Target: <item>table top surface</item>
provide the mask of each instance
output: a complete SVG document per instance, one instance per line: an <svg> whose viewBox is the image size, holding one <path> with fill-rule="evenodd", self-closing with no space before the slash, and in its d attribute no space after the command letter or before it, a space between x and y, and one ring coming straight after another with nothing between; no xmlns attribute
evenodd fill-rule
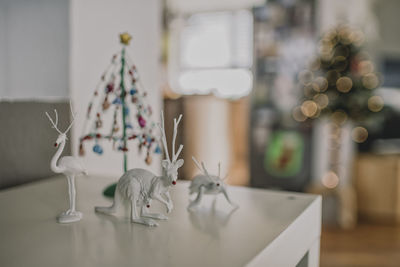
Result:
<svg viewBox="0 0 400 267"><path fill-rule="evenodd" d="M314 202L320 197L313 195L229 186L228 191L232 200L241 207L234 211L223 197L205 196L199 208L194 212L188 212L186 208L189 200L188 191L189 182L180 182L170 190L174 204L174 208L167 221L159 221L159 227L150 227L130 223L129 212L123 210L114 216L110 216L94 213L94 206L108 206L112 201L102 196L102 190L113 180L105 177L78 177L77 182L77 210L83 212L83 219L79 222L68 224L60 224L56 222L56 216L68 208L67 181L62 177L53 177L46 180L6 190L0 191L0 266L243 266L247 264L279 236ZM151 209L166 213L165 207L154 202Z"/></svg>

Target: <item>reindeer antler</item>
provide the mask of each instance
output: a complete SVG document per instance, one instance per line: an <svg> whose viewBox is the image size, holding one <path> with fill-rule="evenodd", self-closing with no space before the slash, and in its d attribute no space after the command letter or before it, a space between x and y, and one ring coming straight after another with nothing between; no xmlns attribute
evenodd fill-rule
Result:
<svg viewBox="0 0 400 267"><path fill-rule="evenodd" d="M203 172L206 176L210 176L206 168L205 169L205 165L204 162L201 162L201 166L194 156L192 156L192 159L197 167L199 168L199 170Z"/></svg>
<svg viewBox="0 0 400 267"><path fill-rule="evenodd" d="M174 117L174 128L172 144L172 151L173 157L172 161L175 162L177 159L183 148L183 145L181 144L178 149L178 151L179 152L175 153L175 143L178 129L177 129L180 122L182 118L182 114L180 114L177 121Z"/></svg>
<svg viewBox="0 0 400 267"><path fill-rule="evenodd" d="M181 144L178 149L177 153L175 153L175 144L178 130L178 126L182 118L182 114L177 118L179 119L174 118L174 127L172 143L172 161L171 159L168 152L168 148L167 143L165 130L164 119L164 115L162 111L161 113L161 124L158 124L159 127L161 132L161 138L167 160L171 163L176 161L183 148L183 145Z"/></svg>
<svg viewBox="0 0 400 267"><path fill-rule="evenodd" d="M71 128L74 122L75 118L73 111L73 109L71 101L70 102L70 108L72 116L72 120L70 124L64 132L60 131L57 126L58 124L58 114L56 109L54 109L55 116L55 120L54 122L50 115L46 111L45 113L50 121L52 125L52 128L56 129L59 134L66 134Z"/></svg>
<svg viewBox="0 0 400 267"><path fill-rule="evenodd" d="M158 124L159 129L160 127L161 135L162 135L161 138L163 144L165 155L168 161L171 162L168 151L168 148L166 138L164 122L164 115L162 110L161 115L161 124Z"/></svg>
<svg viewBox="0 0 400 267"><path fill-rule="evenodd" d="M63 134L62 133L58 128L57 126L58 122L58 114L56 109L54 109L55 117L55 123L49 114L47 113L49 112L45 112L45 113L50 121L52 125L52 128L56 129L59 134Z"/></svg>

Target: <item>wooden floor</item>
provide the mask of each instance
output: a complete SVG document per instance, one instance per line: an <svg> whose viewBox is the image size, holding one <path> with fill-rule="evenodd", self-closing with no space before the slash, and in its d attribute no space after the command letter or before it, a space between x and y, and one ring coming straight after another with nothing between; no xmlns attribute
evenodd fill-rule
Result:
<svg viewBox="0 0 400 267"><path fill-rule="evenodd" d="M321 267L371 267L400 266L400 226L378 225L362 223L352 230L323 229L321 240Z"/></svg>

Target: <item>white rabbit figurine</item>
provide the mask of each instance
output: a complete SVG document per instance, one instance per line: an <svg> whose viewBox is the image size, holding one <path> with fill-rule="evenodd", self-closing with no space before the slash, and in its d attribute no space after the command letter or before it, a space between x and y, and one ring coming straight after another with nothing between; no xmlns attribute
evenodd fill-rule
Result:
<svg viewBox="0 0 400 267"><path fill-rule="evenodd" d="M189 189L189 195L197 193L197 197L192 201L190 203L188 207L189 211L193 209L199 205L202 198L203 194L211 194L216 195L220 193L224 195L226 199L235 209L239 207L230 200L226 188L224 181L225 180L220 178L220 162L218 165L218 176L212 175L209 174L205 167L204 162L201 162L201 167L195 157L191 157L195 164L203 174L196 175L191 182Z"/></svg>
<svg viewBox="0 0 400 267"><path fill-rule="evenodd" d="M148 209L152 200L155 199L165 204L169 214L172 211L173 205L169 192L170 187L176 184L178 177L178 170L184 163L183 159L177 159L183 148L181 144L176 154L175 151L175 143L178 125L183 115L179 116L178 120L174 119L174 128L172 144L172 160L169 156L166 139L163 114L161 114L162 125L159 125L162 136L162 141L166 158L162 163L162 170L163 172L161 176L157 176L151 172L140 168L132 169L126 172L118 181L112 206L108 207L96 207L94 211L109 214L115 213L117 209L125 199L130 202L131 208L131 222L142 224L149 226L159 226L153 219L165 220L169 218L162 214L148 213ZM137 211L137 207L140 207L140 216Z"/></svg>

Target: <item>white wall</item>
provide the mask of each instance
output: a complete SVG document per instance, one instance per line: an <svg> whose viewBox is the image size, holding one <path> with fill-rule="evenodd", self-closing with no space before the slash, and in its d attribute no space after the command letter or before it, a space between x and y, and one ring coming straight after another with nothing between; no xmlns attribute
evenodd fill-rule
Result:
<svg viewBox="0 0 400 267"><path fill-rule="evenodd" d="M68 96L69 26L69 0L0 0L0 99L7 98L11 99L60 97L64 98Z"/></svg>
<svg viewBox="0 0 400 267"><path fill-rule="evenodd" d="M106 0L71 0L70 12L71 30L71 48L70 77L71 95L78 114L73 133L73 150L77 155L78 138L82 133L83 123L88 103L101 76L111 59L112 55L121 48L118 35L122 32L128 31L133 37L128 52L135 62L140 73L143 84L149 92L148 99L154 108L154 117L158 122L161 105L159 76L161 43L161 0L116 0L112 1ZM104 148L105 152L101 157L91 151L92 144L86 147L86 155L84 159L85 164L91 174L113 175L116 179L122 174L122 153L113 151L110 144ZM160 172L160 159L154 160L151 166L146 166L142 158L137 157L137 151L130 151L128 167L144 167Z"/></svg>

